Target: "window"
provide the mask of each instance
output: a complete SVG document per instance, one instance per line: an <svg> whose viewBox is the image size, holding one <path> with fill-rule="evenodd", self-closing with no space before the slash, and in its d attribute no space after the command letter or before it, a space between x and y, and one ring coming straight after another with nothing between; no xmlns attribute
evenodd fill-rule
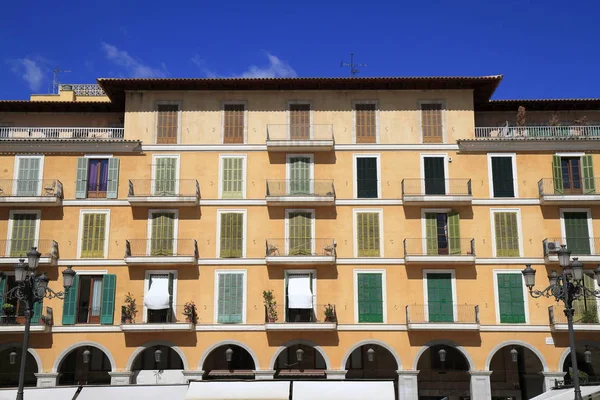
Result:
<svg viewBox="0 0 600 400"><path fill-rule="evenodd" d="M585 194L593 194L596 192L593 168L592 156L588 155L580 156L563 156L555 155L553 158L553 173L554 193L559 195L566 194L570 195Z"/></svg>
<svg viewBox="0 0 600 400"><path fill-rule="evenodd" d="M179 104L157 104L157 144L176 144L178 141L180 106Z"/></svg>
<svg viewBox="0 0 600 400"><path fill-rule="evenodd" d="M291 140L306 140L311 138L311 108L310 104L294 103L289 103L289 134Z"/></svg>
<svg viewBox="0 0 600 400"><path fill-rule="evenodd" d="M496 211L492 210L493 218L493 232L495 244L495 257L520 257L520 239L519 234L520 230L519 221L519 211Z"/></svg>
<svg viewBox="0 0 600 400"><path fill-rule="evenodd" d="M359 323L380 323L384 322L384 293L383 284L384 280L383 273L379 272L355 272L355 278L357 305L357 319Z"/></svg>
<svg viewBox="0 0 600 400"><path fill-rule="evenodd" d="M425 221L426 243L427 255L457 255L462 254L460 235L460 229L459 214L454 211L448 212L424 212Z"/></svg>
<svg viewBox="0 0 600 400"><path fill-rule="evenodd" d="M576 211L578 210L567 211L561 210L561 214L565 239L569 250L575 255L590 255L591 253L590 225L587 220L591 219L588 211Z"/></svg>
<svg viewBox="0 0 600 400"><path fill-rule="evenodd" d="M575 311L574 320L575 323L598 323L598 301L596 297L586 293L585 295L577 299L573 303L573 307ZM598 290L597 288L594 277L585 273L583 281L585 287L592 291Z"/></svg>
<svg viewBox="0 0 600 400"><path fill-rule="evenodd" d="M377 143L377 104L374 102L360 102L354 104L355 112L355 125L356 143Z"/></svg>
<svg viewBox="0 0 600 400"><path fill-rule="evenodd" d="M83 157L78 159L77 167L76 198L80 199L89 198L117 198L119 167L119 159L110 157L99 158L93 158Z"/></svg>
<svg viewBox="0 0 600 400"><path fill-rule="evenodd" d="M439 102L420 103L421 113L421 124L423 143L443 143L443 104Z"/></svg>
<svg viewBox="0 0 600 400"><path fill-rule="evenodd" d="M424 272L426 280L426 298L427 322L454 322L453 278L453 274L449 272Z"/></svg>
<svg viewBox="0 0 600 400"><path fill-rule="evenodd" d="M62 323L63 325L82 324L88 323L93 324L104 324L113 325L115 302L116 275L112 274L94 275L85 275L77 274L75 278L72 286L65 296Z"/></svg>
<svg viewBox="0 0 600 400"><path fill-rule="evenodd" d="M224 258L228 258L245 257L245 252L244 248L245 246L244 240L245 226L244 218L245 218L244 212L229 212L223 211L218 213L220 219L219 230L219 257Z"/></svg>
<svg viewBox="0 0 600 400"><path fill-rule="evenodd" d="M425 195L446 195L446 173L445 168L446 160L446 156L422 156L424 184L424 189Z"/></svg>
<svg viewBox="0 0 600 400"><path fill-rule="evenodd" d="M174 196L178 194L178 170L179 156L161 156L159 157L153 157L154 180L152 186L152 194L155 196Z"/></svg>
<svg viewBox="0 0 600 400"><path fill-rule="evenodd" d="M380 224L381 212L378 211L374 212L355 212L356 224L356 241L357 257L379 257L383 255L380 247L380 242L381 228Z"/></svg>
<svg viewBox="0 0 600 400"><path fill-rule="evenodd" d="M245 124L246 108L245 104L223 104L223 143L244 143L245 129Z"/></svg>
<svg viewBox="0 0 600 400"><path fill-rule="evenodd" d="M146 291L143 302L146 313L144 317L146 323L167 323L176 322L180 315L175 313L176 308L174 304L175 292L175 274L172 272L153 271L147 272L146 281Z"/></svg>
<svg viewBox="0 0 600 400"><path fill-rule="evenodd" d="M161 211L159 212L150 212L151 225L150 242L150 254L153 256L171 256L176 254L176 230L177 212Z"/></svg>
<svg viewBox="0 0 600 400"><path fill-rule="evenodd" d="M316 289L316 271L295 271L285 271L286 280L285 285L286 301L285 322L316 322L315 309Z"/></svg>
<svg viewBox="0 0 600 400"><path fill-rule="evenodd" d="M524 288L522 274L519 272L496 272L497 295L497 299L499 319L500 323L526 323Z"/></svg>
<svg viewBox="0 0 600 400"><path fill-rule="evenodd" d="M515 154L505 155L494 155L488 154L488 167L491 171L490 194L491 197L500 198L511 198L516 197L517 188Z"/></svg>
<svg viewBox="0 0 600 400"><path fill-rule="evenodd" d="M245 167L246 159L245 157L231 156L221 156L221 197L224 199L240 199L245 197L245 186L244 182L245 178Z"/></svg>
<svg viewBox="0 0 600 400"><path fill-rule="evenodd" d="M37 244L38 226L40 218L39 212L10 212L11 220L10 218L9 239L7 251L10 257L26 257L26 253Z"/></svg>
<svg viewBox="0 0 600 400"><path fill-rule="evenodd" d="M81 239L80 256L82 258L104 258L108 243L107 238L109 213L107 212L98 213L86 211L82 213L80 221L80 235Z"/></svg>
<svg viewBox="0 0 600 400"><path fill-rule="evenodd" d="M287 172L289 180L288 189L289 195L311 195L314 191L312 187L313 185L312 177L313 171L313 160L312 156L294 155L287 155Z"/></svg>
<svg viewBox="0 0 600 400"><path fill-rule="evenodd" d="M16 161L15 175L16 181L16 188L15 192L16 196L39 196L41 191L41 186L43 162L43 157L39 156L17 156L15 161Z"/></svg>
<svg viewBox="0 0 600 400"><path fill-rule="evenodd" d="M12 305L12 309L4 308L5 307L0 308L0 324L8 325L15 324L25 324L25 316L26 305L24 301L20 301L14 298L4 298L5 294L17 286L15 279L14 274L10 272L4 272L0 277L0 299L3 299L3 304L8 304ZM42 310L42 303L35 303L34 306L31 324L38 324L40 321Z"/></svg>
<svg viewBox="0 0 600 400"><path fill-rule="evenodd" d="M356 198L379 198L379 175L378 168L379 160L378 156L355 156L356 184Z"/></svg>
<svg viewBox="0 0 600 400"><path fill-rule="evenodd" d="M217 304L217 323L243 323L245 319L245 313L244 309L245 305L246 290L245 285L245 271L216 271L217 297L215 304Z"/></svg>
<svg viewBox="0 0 600 400"><path fill-rule="evenodd" d="M287 254L291 256L303 256L314 254L314 227L313 225L314 211L310 210L286 210L287 234Z"/></svg>

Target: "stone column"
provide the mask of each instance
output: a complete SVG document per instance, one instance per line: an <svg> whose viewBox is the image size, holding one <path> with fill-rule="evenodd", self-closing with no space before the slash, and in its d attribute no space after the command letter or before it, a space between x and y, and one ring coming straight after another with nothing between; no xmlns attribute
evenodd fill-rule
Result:
<svg viewBox="0 0 600 400"><path fill-rule="evenodd" d="M36 373L34 374L37 379L37 387L50 387L57 386L58 376L59 378L59 373Z"/></svg>
<svg viewBox="0 0 600 400"><path fill-rule="evenodd" d="M108 372L111 378L111 385L127 385L131 384L131 380L132 372L130 371L116 371L112 372Z"/></svg>
<svg viewBox="0 0 600 400"><path fill-rule="evenodd" d="M275 372L275 370L255 370L254 372L255 376L255 380L272 380L274 376Z"/></svg>
<svg viewBox="0 0 600 400"><path fill-rule="evenodd" d="M552 389L555 385L556 380L563 381L566 374L566 372L551 372L547 371L545 372L541 372L541 373L544 377L544 382L543 387L544 391L548 391Z"/></svg>
<svg viewBox="0 0 600 400"><path fill-rule="evenodd" d="M418 400L418 382L417 378L419 371L417 370L398 370L398 400Z"/></svg>
<svg viewBox="0 0 600 400"><path fill-rule="evenodd" d="M344 380L347 372L346 370L326 370L326 378L329 380Z"/></svg>
<svg viewBox="0 0 600 400"><path fill-rule="evenodd" d="M183 370L182 373L184 377L184 381L185 383L189 383L191 381L197 381L202 380L204 372L203 370Z"/></svg>
<svg viewBox="0 0 600 400"><path fill-rule="evenodd" d="M470 386L471 398L479 400L491 400L491 384L490 377L493 371L468 371L471 376Z"/></svg>

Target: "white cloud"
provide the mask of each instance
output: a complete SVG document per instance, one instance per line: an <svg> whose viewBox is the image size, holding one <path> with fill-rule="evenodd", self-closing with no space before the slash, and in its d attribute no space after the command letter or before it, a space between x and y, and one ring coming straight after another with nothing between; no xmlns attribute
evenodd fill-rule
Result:
<svg viewBox="0 0 600 400"><path fill-rule="evenodd" d="M30 58L25 58L21 59L11 60L12 66L12 71L18 75L28 84L29 88L33 91L39 91L42 87L42 85L45 79L44 74L42 70L42 66L36 61Z"/></svg>
<svg viewBox="0 0 600 400"><path fill-rule="evenodd" d="M202 72L205 77L210 78L217 78L218 76L215 72L209 69L206 62L198 55L195 55L191 60Z"/></svg>
<svg viewBox="0 0 600 400"><path fill-rule="evenodd" d="M166 77L168 73L163 62L160 68L155 68L145 64L133 57L126 51L118 49L116 46L103 42L102 43L102 50L104 51L106 58L115 64L125 69L128 74L132 77L144 78L157 77L157 78Z"/></svg>
<svg viewBox="0 0 600 400"><path fill-rule="evenodd" d="M268 65L260 66L252 65L244 72L240 74L225 75L221 75L208 68L207 63L198 55L194 56L191 60L197 67L199 67L204 76L209 78L226 77L258 78L293 77L297 77L296 71L292 68L290 64L282 60L278 57L267 52Z"/></svg>

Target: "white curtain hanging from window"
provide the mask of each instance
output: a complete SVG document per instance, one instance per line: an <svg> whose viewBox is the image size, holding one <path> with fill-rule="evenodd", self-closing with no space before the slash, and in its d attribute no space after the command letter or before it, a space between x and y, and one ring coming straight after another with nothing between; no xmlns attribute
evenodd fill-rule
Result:
<svg viewBox="0 0 600 400"><path fill-rule="evenodd" d="M150 287L144 299L144 305L150 310L162 310L170 308L168 287L169 279L168 275L152 275L150 278Z"/></svg>
<svg viewBox="0 0 600 400"><path fill-rule="evenodd" d="M310 288L311 280L311 274L290 274L288 277L288 308L295 309L313 309L313 295Z"/></svg>
<svg viewBox="0 0 600 400"><path fill-rule="evenodd" d="M99 316L100 314L101 305L102 287L102 280L95 279L93 283L92 293L91 316Z"/></svg>

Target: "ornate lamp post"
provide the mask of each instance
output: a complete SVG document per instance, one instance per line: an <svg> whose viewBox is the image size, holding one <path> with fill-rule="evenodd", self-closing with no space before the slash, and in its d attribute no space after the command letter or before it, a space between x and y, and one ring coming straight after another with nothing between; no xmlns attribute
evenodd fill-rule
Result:
<svg viewBox="0 0 600 400"><path fill-rule="evenodd" d="M573 301L583 296L588 295L594 296L600 298L600 290L593 290L586 288L583 282L584 272L583 263L576 258L570 259L571 252L567 250L566 245L562 245L557 253L560 267L562 268L562 274L558 274L553 270L548 277L549 281L549 286L542 290L534 290L535 282L535 275L536 271L528 263L522 273L527 287L531 296L535 298L544 297L548 298L554 297L557 302L562 301L565 306L564 312L567 318L569 343L571 355L571 362L573 370L574 400L582 400L576 354L573 321L574 312L573 305ZM600 284L600 264L594 271L596 281Z"/></svg>
<svg viewBox="0 0 600 400"><path fill-rule="evenodd" d="M5 299L14 299L24 304L26 308L24 313L25 319L25 326L20 365L19 382L16 400L23 400L26 357L27 359L29 337L32 313L35 304L42 302L44 298L50 299L55 298L64 299L65 294L73 284L75 271L70 267L63 271L63 280L64 292L56 292L48 287L49 279L45 273L37 276L36 271L39 265L39 260L41 256L36 247L33 247L27 254L28 261L26 264L24 259L20 259L18 264L14 266L16 286L5 294Z"/></svg>

